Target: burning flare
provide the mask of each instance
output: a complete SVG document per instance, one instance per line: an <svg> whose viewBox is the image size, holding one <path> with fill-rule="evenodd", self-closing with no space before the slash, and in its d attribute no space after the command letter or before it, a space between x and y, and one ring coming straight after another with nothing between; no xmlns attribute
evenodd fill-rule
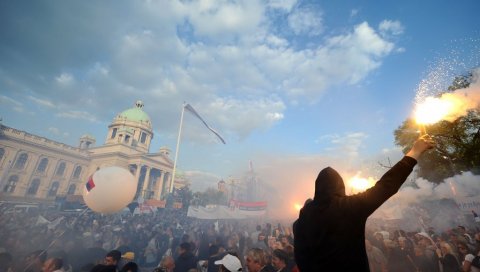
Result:
<svg viewBox="0 0 480 272"><path fill-rule="evenodd" d="M480 82L474 81L469 88L455 90L454 92L445 93L440 96L442 97L427 97L423 102L416 105L415 114L415 119L418 124L424 125L433 124L442 120L452 122L461 117L467 115L469 110L475 109L480 110Z"/></svg>
<svg viewBox="0 0 480 272"><path fill-rule="evenodd" d="M375 183L375 179L371 178L373 177L365 178L359 177L359 175L357 175L348 180L348 184L351 190L351 193L357 193L362 192L368 189L374 185Z"/></svg>
<svg viewBox="0 0 480 272"><path fill-rule="evenodd" d="M415 112L415 119L418 124L433 124L442 120L451 112L454 110L455 106L454 102L450 100L440 99L442 98L427 97L424 102L417 105Z"/></svg>

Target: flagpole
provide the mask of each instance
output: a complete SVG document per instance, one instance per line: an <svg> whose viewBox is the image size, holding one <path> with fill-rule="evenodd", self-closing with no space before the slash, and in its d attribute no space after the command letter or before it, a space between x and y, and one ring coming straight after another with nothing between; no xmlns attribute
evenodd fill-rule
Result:
<svg viewBox="0 0 480 272"><path fill-rule="evenodd" d="M173 170L172 175L171 182L169 190L169 193L172 193L175 179L176 169L178 155L180 142L182 129L183 124L183 120L185 108L185 103L184 101L182 108L181 116L177 141L175 155Z"/></svg>

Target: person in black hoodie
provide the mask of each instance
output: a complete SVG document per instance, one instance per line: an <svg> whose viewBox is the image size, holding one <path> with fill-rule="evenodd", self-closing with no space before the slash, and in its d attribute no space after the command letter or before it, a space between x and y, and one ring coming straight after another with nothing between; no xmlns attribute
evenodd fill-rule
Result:
<svg viewBox="0 0 480 272"><path fill-rule="evenodd" d="M315 183L315 193L313 201L306 202L293 226L294 236L294 252L297 265L301 272L334 271L370 271L365 246L365 224L369 215L371 214L389 198L396 193L412 171L419 157L427 150L433 148L433 141L427 134L417 140L411 149L401 160L385 173L377 183L371 188L362 193L346 196L344 183L339 173L329 166L320 172Z"/></svg>
<svg viewBox="0 0 480 272"><path fill-rule="evenodd" d="M188 242L184 242L180 244L179 255L175 261L175 265L174 272L186 272L190 269L198 267L197 266L197 259L191 251L191 244Z"/></svg>

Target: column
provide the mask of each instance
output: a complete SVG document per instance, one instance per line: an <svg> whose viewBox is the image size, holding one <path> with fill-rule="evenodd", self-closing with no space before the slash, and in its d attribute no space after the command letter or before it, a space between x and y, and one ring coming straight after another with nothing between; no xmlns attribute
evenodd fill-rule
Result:
<svg viewBox="0 0 480 272"><path fill-rule="evenodd" d="M141 171L142 166L140 164L136 164L136 166L135 179L137 183L136 194L135 192L135 197L136 201L141 195L140 189L140 181L139 179Z"/></svg>
<svg viewBox="0 0 480 272"><path fill-rule="evenodd" d="M143 185L142 194L144 198L145 200L146 198L149 187L150 179L150 175L151 167L147 166L146 167L146 172Z"/></svg>
<svg viewBox="0 0 480 272"><path fill-rule="evenodd" d="M164 180L163 182L164 175L164 171L163 171L159 169L160 173L160 174L157 180L158 180L157 188L155 190L155 199L160 199L163 193L163 186Z"/></svg>

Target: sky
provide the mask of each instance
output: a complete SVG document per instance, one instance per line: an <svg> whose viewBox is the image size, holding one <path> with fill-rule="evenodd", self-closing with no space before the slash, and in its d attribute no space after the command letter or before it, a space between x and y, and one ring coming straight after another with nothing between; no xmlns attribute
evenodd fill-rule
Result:
<svg viewBox="0 0 480 272"><path fill-rule="evenodd" d="M161 146L168 146L175 154L182 104L187 101L226 141L225 146L192 115L185 114L177 166L191 181L193 191L215 186L218 180L241 179L249 169L250 160L259 179L269 191L287 201L301 201L313 194L313 181L319 170L330 165L348 177L362 173L378 178L383 170L379 165L393 163L402 156L394 141L393 131L411 114L420 89L425 93L437 93L445 89L455 76L480 66L480 2L474 0L454 1L297 1L293 0L199 1L41 1L0 1L0 117L5 125L77 147L80 136L87 133L95 136L98 146L105 142L107 127L116 115L133 106L136 100L142 100L153 125L155 135L149 152L157 152Z"/></svg>

